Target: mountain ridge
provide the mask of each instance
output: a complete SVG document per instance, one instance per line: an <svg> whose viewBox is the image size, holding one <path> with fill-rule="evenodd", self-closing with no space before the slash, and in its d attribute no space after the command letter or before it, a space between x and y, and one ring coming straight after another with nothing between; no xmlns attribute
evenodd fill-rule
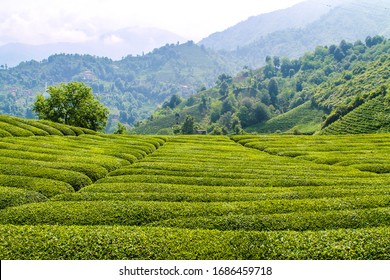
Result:
<svg viewBox="0 0 390 280"><path fill-rule="evenodd" d="M136 27L129 27L116 30L101 35L93 40L79 43L62 42L37 45L32 45L21 43L10 43L0 46L0 64L5 65L6 63L8 67L13 67L24 61L28 61L32 60L41 61L54 54L66 53L67 54L84 54L93 55L101 57L108 57L114 60L119 60L129 55L140 55L147 53L167 44L188 41L186 38L168 31L156 28Z"/></svg>

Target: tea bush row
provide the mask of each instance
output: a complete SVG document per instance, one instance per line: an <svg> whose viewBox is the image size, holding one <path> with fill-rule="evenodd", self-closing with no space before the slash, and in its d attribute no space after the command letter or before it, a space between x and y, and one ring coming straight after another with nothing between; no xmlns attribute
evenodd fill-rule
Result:
<svg viewBox="0 0 390 280"><path fill-rule="evenodd" d="M377 208L373 209L334 211L304 212L280 214L261 215L257 214L247 215L231 215L182 218L178 218L166 220L161 220L157 222L148 224L152 226L198 229L202 229L226 231L236 230L257 231L278 231L282 230L303 231L328 230L342 228L356 228L386 226L390 226L390 208Z"/></svg>
<svg viewBox="0 0 390 280"><path fill-rule="evenodd" d="M51 168L45 167L33 168L28 165L16 165L0 164L0 175L12 175L33 177L51 179L68 183L77 191L83 187L92 184L91 179L82 173L68 170L62 170Z"/></svg>
<svg viewBox="0 0 390 280"><path fill-rule="evenodd" d="M49 198L59 194L69 193L70 192L74 192L73 188L70 184L60 181L53 180L49 179L39 178L26 176L4 175L0 175L0 185L7 187L19 188L37 192Z"/></svg>
<svg viewBox="0 0 390 280"><path fill-rule="evenodd" d="M207 186L185 185L165 183L150 183L128 182L126 183L105 183L93 184L81 189L79 193L89 192L96 193L109 193L115 195L115 193L123 194L124 193L169 193L204 194L221 193L234 196L240 194L258 196L280 196L280 198L310 198L331 197L358 196L364 195L381 194L388 195L390 191L390 187L385 185L369 185L363 186L358 184L346 186L338 186L334 185L317 187L311 186L277 187L279 188L271 187L231 186Z"/></svg>
<svg viewBox="0 0 390 280"><path fill-rule="evenodd" d="M102 183L126 183L130 182L149 183L161 183L187 185L210 186L241 186L264 187L283 187L306 186L330 186L334 185L343 186L348 186L355 185L358 183L365 186L374 184L379 185L388 182L388 178L379 178L369 177L365 178L345 177L340 176L327 178L318 176L315 174L307 174L307 176L296 176L296 177L286 174L282 176L276 176L267 178L249 179L219 178L207 177L188 177L178 174L178 176L146 175L134 175L110 176L96 181L97 184Z"/></svg>
<svg viewBox="0 0 390 280"><path fill-rule="evenodd" d="M84 174L90 178L93 182L104 177L108 174L108 171L104 168L100 166L95 164L91 164L76 162L52 162L32 160L21 159L5 157L0 157L0 164L17 165L24 165L29 167L34 166L34 168L39 168L44 167L56 169L69 170L79 172Z"/></svg>
<svg viewBox="0 0 390 280"><path fill-rule="evenodd" d="M43 195L39 193L22 189L7 187L0 186L0 209L6 208L7 207L16 206L28 203L40 202L44 202L48 199Z"/></svg>
<svg viewBox="0 0 390 280"><path fill-rule="evenodd" d="M268 153L274 155L292 157L314 162L318 164L324 164L344 166L350 165L362 171L367 171L377 173L388 173L388 166L390 161L387 155L390 153L390 134L374 134L370 135L322 136L305 137L289 136L236 136L232 139L247 147L257 149Z"/></svg>
<svg viewBox="0 0 390 280"><path fill-rule="evenodd" d="M372 208L382 208L384 215L390 219L389 208L383 208L390 206L390 196L371 196L336 198L306 199L282 199L242 202L232 202L228 203L220 202L205 203L197 202L172 202L138 201L118 201L114 200L106 201L54 201L8 208L0 211L0 224L52 224L75 225L113 225L117 224L128 225L140 225L163 220L193 217L205 217L224 216L223 219L232 215L254 215L258 214L263 216L277 214L285 214L285 219L293 224L308 212L313 220L319 219L329 211L334 211L347 219L344 220L339 217L333 219L329 216L323 219L332 219L332 223L341 227L346 220L350 220L349 211L356 212L356 218L361 226L368 225L372 223L364 218L364 213ZM344 214L343 210L348 210Z"/></svg>
<svg viewBox="0 0 390 280"><path fill-rule="evenodd" d="M112 171L124 165L129 164L130 163L126 160L110 156L100 155L94 155L92 152L89 157L87 156L81 156L76 153L72 155L63 154L63 155L44 154L36 152L32 152L13 150L8 150L0 149L0 156L3 157L13 158L17 159L34 160L50 162L59 162L82 163L93 164L98 165L104 168L109 171Z"/></svg>
<svg viewBox="0 0 390 280"><path fill-rule="evenodd" d="M281 199L303 199L353 197L357 199L362 196L390 195L390 188L379 188L375 187L367 188L361 187L353 189L342 188L326 190L313 190L313 187L301 187L295 188L293 187L277 191L277 189L267 190L267 188L258 188L256 193L254 188L240 187L233 188L229 187L196 187L183 185L168 187L152 184L156 187L154 191L149 188L144 188L138 184L131 185L115 184L108 184L105 189L94 187L100 185L92 185L82 189L83 192L72 193L61 195L57 195L51 199L55 201L96 201L113 200L154 201L189 202L223 202L246 201L276 200Z"/></svg>
<svg viewBox="0 0 390 280"><path fill-rule="evenodd" d="M24 226L0 225L0 258L4 260L20 259L25 260L72 260L76 259L93 260L194 260L203 259L226 260L253 260L257 259L270 260L378 260L390 260L390 227L383 227L300 232L290 231L257 232L237 231L193 230L184 229L151 227L105 226Z"/></svg>
<svg viewBox="0 0 390 280"><path fill-rule="evenodd" d="M8 132L10 135L5 134L5 136L0 133L1 138L2 137L16 136L20 137L33 136L45 136L50 135L73 136L85 134L96 134L96 132L88 129L68 126L68 125L56 123L48 121L43 121L29 120L12 116L0 115L0 121L2 129Z"/></svg>

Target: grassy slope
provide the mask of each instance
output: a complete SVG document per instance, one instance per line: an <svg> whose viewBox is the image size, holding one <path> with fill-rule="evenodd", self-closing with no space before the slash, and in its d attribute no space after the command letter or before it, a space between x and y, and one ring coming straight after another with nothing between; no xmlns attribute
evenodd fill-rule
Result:
<svg viewBox="0 0 390 280"><path fill-rule="evenodd" d="M333 123L327 127L323 130L318 133L320 134L352 134L367 133L386 132L390 132L390 111L389 100L383 96L379 96L372 100L371 100L360 106L339 120Z"/></svg>
<svg viewBox="0 0 390 280"><path fill-rule="evenodd" d="M306 102L306 103L302 105L297 107L286 113L273 118L266 122L255 125L250 127L245 130L250 133L254 132L259 133L274 133L279 131L288 133L293 132L297 130L302 133L313 133L320 129L322 120L324 113L320 110L312 107L310 102Z"/></svg>

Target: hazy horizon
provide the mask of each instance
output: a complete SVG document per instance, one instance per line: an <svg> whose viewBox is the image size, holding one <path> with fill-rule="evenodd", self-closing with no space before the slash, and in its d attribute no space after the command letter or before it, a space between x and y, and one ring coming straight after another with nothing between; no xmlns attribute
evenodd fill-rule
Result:
<svg viewBox="0 0 390 280"><path fill-rule="evenodd" d="M16 0L3 3L0 12L0 46L10 43L19 43L35 45L63 42L74 43L82 43L94 40L107 33L121 29L134 27L151 28L157 28L171 32L189 40L199 41L215 32L222 31L250 17L280 9L287 8L305 0L276 0L272 1L260 0L225 1L221 0L209 1L205 0L189 1L169 0L161 1L155 0L133 1L117 0L105 1L69 0L65 2L56 0L38 0L34 1Z"/></svg>

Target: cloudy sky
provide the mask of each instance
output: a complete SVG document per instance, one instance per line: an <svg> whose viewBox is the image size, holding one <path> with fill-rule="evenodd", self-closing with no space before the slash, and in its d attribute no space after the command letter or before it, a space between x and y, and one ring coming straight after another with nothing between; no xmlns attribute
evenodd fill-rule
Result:
<svg viewBox="0 0 390 280"><path fill-rule="evenodd" d="M83 42L93 39L102 34L122 28L138 26L143 27L155 27L173 32L187 39L197 41L217 31L221 31L252 16L278 9L286 8L304 0L136 0L43 0L17 0L7 1L1 0L0 9L0 45L12 42L16 42L32 44L38 44L54 42Z"/></svg>

